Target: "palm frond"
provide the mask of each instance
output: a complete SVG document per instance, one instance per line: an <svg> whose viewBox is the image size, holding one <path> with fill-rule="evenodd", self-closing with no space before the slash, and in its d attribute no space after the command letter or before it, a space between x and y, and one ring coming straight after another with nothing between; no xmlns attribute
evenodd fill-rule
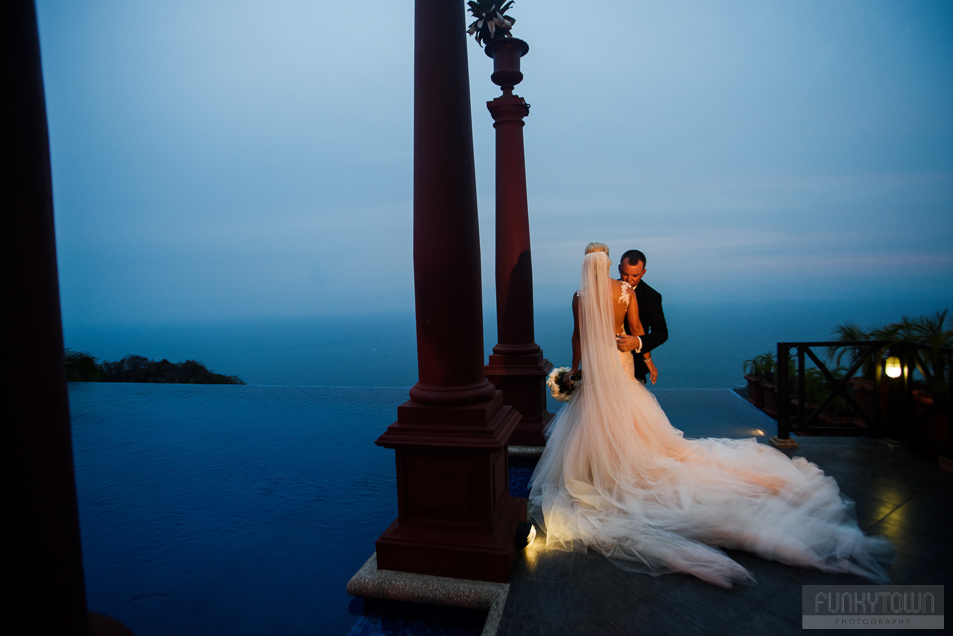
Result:
<svg viewBox="0 0 953 636"><path fill-rule="evenodd" d="M100 367L96 362L96 358L87 352L75 351L68 347L64 349L64 362L66 371L67 381L72 381L87 382L96 381L100 378L102 373Z"/></svg>
<svg viewBox="0 0 953 636"><path fill-rule="evenodd" d="M855 342L870 340L870 335L871 329L865 329L853 322L846 322L835 327L832 333L836 342ZM855 360L860 353L854 346L848 345L835 345L828 348L828 359L834 362L840 366L846 354L851 363Z"/></svg>
<svg viewBox="0 0 953 636"><path fill-rule="evenodd" d="M513 0L504 3L501 7L496 6L499 0L470 0L467 4L472 15L476 19L467 27L467 33L474 36L480 46L501 38L513 37L510 31L516 19L505 15L506 11L514 4Z"/></svg>

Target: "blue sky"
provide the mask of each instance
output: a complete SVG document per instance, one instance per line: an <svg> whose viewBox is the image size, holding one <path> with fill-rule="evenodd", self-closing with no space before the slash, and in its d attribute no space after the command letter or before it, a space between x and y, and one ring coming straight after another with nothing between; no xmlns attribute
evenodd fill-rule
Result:
<svg viewBox="0 0 953 636"><path fill-rule="evenodd" d="M938 309L953 298L953 2L853 0L602 1L590 3L516 0L514 34L530 44L517 92L533 106L524 131L537 303L562 303L577 285L583 246L593 239L608 242L615 256L634 246L649 255L647 280L672 299L936 297ZM55 214L64 318L69 324L210 320L412 309L412 248L413 2L151 0L37 0L53 164ZM489 80L491 62L473 40L468 42L486 303L493 299L493 128L484 103L500 93Z"/></svg>

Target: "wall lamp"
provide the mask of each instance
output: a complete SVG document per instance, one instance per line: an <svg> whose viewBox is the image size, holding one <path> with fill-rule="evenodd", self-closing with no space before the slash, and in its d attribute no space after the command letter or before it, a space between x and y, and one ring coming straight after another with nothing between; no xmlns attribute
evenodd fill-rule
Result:
<svg viewBox="0 0 953 636"><path fill-rule="evenodd" d="M884 371L887 376L894 379L900 377L903 371L903 366L901 360L896 356L889 356L884 363Z"/></svg>

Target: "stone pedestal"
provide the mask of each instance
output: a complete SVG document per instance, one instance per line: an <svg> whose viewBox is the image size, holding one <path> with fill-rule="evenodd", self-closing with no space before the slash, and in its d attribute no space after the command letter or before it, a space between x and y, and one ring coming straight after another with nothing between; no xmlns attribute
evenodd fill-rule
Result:
<svg viewBox="0 0 953 636"><path fill-rule="evenodd" d="M502 394L498 390L490 402L457 407L429 407L410 400L398 408L398 421L378 440L378 444L396 450L398 493L398 518L376 542L378 567L433 575L501 582L507 581L515 559L515 537L518 523L526 519L526 500L508 495L508 461L505 444L520 419L518 412L503 404Z"/></svg>

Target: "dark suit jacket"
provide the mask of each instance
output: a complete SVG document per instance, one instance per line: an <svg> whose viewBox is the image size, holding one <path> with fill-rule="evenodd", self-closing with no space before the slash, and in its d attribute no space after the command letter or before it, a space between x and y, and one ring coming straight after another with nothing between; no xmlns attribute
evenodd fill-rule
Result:
<svg viewBox="0 0 953 636"><path fill-rule="evenodd" d="M642 281L635 289L641 321L646 334L641 336L642 344L642 351L637 354L633 352L635 367L635 377L643 380L648 372L648 368L643 361L642 354L649 352L665 342L668 338L668 332L662 306L662 295ZM626 332L629 332L628 322L626 324Z"/></svg>

